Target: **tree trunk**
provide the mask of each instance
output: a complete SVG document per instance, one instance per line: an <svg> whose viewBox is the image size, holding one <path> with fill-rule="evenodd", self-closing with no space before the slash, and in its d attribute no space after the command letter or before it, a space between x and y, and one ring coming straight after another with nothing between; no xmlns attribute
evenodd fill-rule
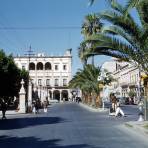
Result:
<svg viewBox="0 0 148 148"><path fill-rule="evenodd" d="M96 99L96 95L94 94L93 93L92 98L91 106L93 107L97 106L95 105Z"/></svg>
<svg viewBox="0 0 148 148"><path fill-rule="evenodd" d="M101 100L100 95L98 95L96 99L96 108L98 108L102 107L102 98Z"/></svg>

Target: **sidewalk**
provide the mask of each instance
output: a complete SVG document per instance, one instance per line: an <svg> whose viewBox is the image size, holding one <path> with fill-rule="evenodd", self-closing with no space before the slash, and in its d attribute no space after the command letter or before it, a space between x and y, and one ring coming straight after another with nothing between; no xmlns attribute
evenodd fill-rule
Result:
<svg viewBox="0 0 148 148"><path fill-rule="evenodd" d="M80 102L80 103L77 104L84 108L92 112L105 112L109 110L106 108L102 109L104 108L94 108L85 104L84 104Z"/></svg>
<svg viewBox="0 0 148 148"><path fill-rule="evenodd" d="M18 112L15 110L9 110L7 111L6 112L6 116L14 115L18 115L23 113ZM0 111L0 117L2 117L2 111Z"/></svg>
<svg viewBox="0 0 148 148"><path fill-rule="evenodd" d="M129 134L131 134L139 138L142 138L143 140L147 140L148 134L148 121L131 121L127 122L123 123L125 124L120 125L119 129L120 127L120 131L121 130Z"/></svg>

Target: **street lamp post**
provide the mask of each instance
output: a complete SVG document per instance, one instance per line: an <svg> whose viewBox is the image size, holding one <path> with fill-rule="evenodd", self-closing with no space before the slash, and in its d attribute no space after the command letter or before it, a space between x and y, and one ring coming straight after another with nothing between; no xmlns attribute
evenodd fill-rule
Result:
<svg viewBox="0 0 148 148"><path fill-rule="evenodd" d="M27 98L28 96L27 100L26 105L27 103L27 112L32 112L32 86L31 79L29 78L28 83L28 94ZM33 52L31 48L31 46L30 44L29 51L28 49L27 54L24 55L28 56L28 65L27 70L28 68L29 77L30 77L30 60L31 56L35 55L31 52Z"/></svg>

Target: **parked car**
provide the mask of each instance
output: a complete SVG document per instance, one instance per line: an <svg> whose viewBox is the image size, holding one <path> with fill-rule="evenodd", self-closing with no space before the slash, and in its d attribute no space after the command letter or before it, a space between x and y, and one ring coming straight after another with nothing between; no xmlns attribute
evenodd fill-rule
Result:
<svg viewBox="0 0 148 148"><path fill-rule="evenodd" d="M125 104L125 98L123 97L118 97L120 98L116 98L118 99L120 104Z"/></svg>
<svg viewBox="0 0 148 148"><path fill-rule="evenodd" d="M130 104L129 97L125 97L125 104L128 105Z"/></svg>

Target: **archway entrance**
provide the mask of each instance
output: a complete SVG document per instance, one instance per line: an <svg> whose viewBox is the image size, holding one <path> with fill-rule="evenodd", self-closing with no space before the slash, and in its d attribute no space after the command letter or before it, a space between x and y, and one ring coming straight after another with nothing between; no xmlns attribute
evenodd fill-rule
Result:
<svg viewBox="0 0 148 148"><path fill-rule="evenodd" d="M62 100L64 101L68 101L68 91L67 90L63 90L62 93Z"/></svg>
<svg viewBox="0 0 148 148"><path fill-rule="evenodd" d="M52 93L49 89L48 94L49 99L54 99L52 97Z"/></svg>
<svg viewBox="0 0 148 148"><path fill-rule="evenodd" d="M59 101L60 101L60 92L57 90L56 89L53 93L53 99L55 99Z"/></svg>

